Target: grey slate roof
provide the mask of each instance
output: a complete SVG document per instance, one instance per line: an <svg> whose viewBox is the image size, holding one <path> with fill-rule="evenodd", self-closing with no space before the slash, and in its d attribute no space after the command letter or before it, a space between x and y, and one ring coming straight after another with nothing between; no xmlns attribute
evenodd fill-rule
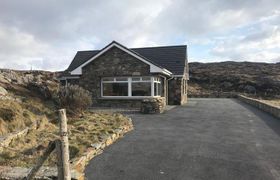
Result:
<svg viewBox="0 0 280 180"><path fill-rule="evenodd" d="M184 72L185 62L187 59L187 46L185 45L182 45L178 46L167 46L155 47L133 48L128 49L139 55L145 58L156 65L158 65L170 71L175 75L183 75ZM94 56L101 50L94 50L90 51L78 51L73 60L66 71L71 71L75 69Z"/></svg>

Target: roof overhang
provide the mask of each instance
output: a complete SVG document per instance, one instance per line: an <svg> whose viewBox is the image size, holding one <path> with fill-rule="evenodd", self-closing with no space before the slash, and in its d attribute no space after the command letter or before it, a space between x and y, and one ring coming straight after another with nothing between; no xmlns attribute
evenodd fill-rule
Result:
<svg viewBox="0 0 280 180"><path fill-rule="evenodd" d="M130 50L126 48L118 43L114 41L111 43L94 56L87 61L76 68L69 73L72 75L81 75L82 73L82 68L89 64L91 62L96 59L103 54L113 47L116 47L120 49L134 57L149 65L150 67L150 72L153 73L160 73L164 74L168 76L171 76L172 74L173 73L164 68L158 66L152 63L148 60L143 57L142 57Z"/></svg>

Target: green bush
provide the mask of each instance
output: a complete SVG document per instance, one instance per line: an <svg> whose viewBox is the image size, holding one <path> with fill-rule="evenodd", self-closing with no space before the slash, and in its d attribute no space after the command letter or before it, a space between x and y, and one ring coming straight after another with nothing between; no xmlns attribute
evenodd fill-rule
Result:
<svg viewBox="0 0 280 180"><path fill-rule="evenodd" d="M80 113L87 109L92 103L92 97L90 92L77 85L71 85L67 86L63 86L59 89L58 96L58 103L61 109L62 108L66 108L68 112L75 114Z"/></svg>

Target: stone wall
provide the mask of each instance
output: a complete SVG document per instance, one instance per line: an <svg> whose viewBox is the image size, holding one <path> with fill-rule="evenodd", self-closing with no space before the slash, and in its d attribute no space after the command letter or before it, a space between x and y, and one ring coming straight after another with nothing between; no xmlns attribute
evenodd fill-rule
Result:
<svg viewBox="0 0 280 180"><path fill-rule="evenodd" d="M141 113L147 114L162 113L163 113L166 107L166 101L165 97L154 97L156 98L151 98L143 99L141 103L141 110L140 108Z"/></svg>
<svg viewBox="0 0 280 180"><path fill-rule="evenodd" d="M238 93L236 92L200 92L196 94L188 94L188 97L193 98L237 98Z"/></svg>
<svg viewBox="0 0 280 180"><path fill-rule="evenodd" d="M100 99L96 99L96 103L92 106L103 107L110 107L114 108L118 107L127 108L138 108L142 105L141 104L142 99L123 99L117 98L113 99L103 98L98 98Z"/></svg>
<svg viewBox="0 0 280 180"><path fill-rule="evenodd" d="M278 107L273 106L260 101L260 100L255 99L247 97L242 95L238 95L238 99L239 99L244 102L249 104L262 110L280 119L280 108Z"/></svg>
<svg viewBox="0 0 280 180"><path fill-rule="evenodd" d="M32 124L28 127L23 129L24 130L19 130L19 131L8 134L4 136L0 136L0 154L5 148L9 147L10 143L15 139L20 138L22 138L31 131L37 129L38 122Z"/></svg>
<svg viewBox="0 0 280 180"><path fill-rule="evenodd" d="M168 85L168 104L171 105L181 105L187 103L187 92L185 95L184 91L183 82L184 78L178 77L172 78L174 79L169 80ZM186 85L187 87L187 82Z"/></svg>
<svg viewBox="0 0 280 180"><path fill-rule="evenodd" d="M67 79L67 84L76 85L80 84L79 83L79 79Z"/></svg>

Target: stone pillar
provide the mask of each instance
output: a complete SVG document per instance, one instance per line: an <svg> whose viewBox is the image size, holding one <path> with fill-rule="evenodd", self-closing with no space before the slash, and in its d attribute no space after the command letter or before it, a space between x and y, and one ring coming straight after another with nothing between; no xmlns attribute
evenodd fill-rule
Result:
<svg viewBox="0 0 280 180"><path fill-rule="evenodd" d="M145 114L149 114L162 113L164 112L166 106L166 102L164 101L166 101L165 97L156 97L154 98L149 98L142 100L141 105L141 107L140 112Z"/></svg>

